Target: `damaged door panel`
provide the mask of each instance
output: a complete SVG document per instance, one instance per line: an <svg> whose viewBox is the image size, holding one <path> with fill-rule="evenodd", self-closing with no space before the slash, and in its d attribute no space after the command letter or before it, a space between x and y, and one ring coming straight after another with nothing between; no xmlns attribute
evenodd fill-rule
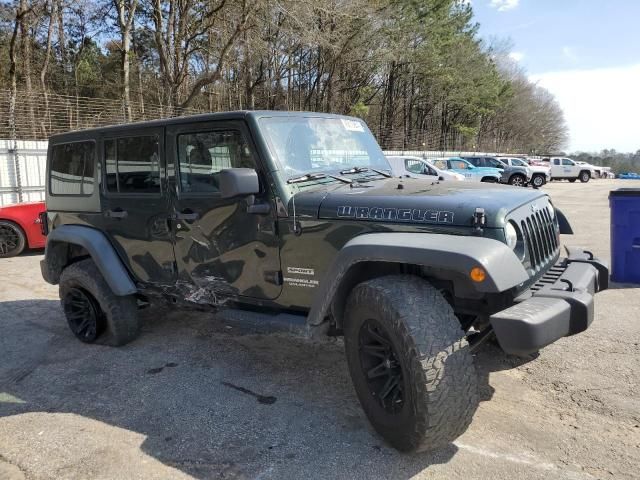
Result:
<svg viewBox="0 0 640 480"><path fill-rule="evenodd" d="M220 170L235 168L247 168L262 171L243 122L227 121L186 124L169 127L167 133L167 150L176 166L175 175L176 196L173 200L170 225L173 233L177 278L186 300L198 303L220 305L237 296L268 300L276 298L281 292L279 248L275 225L275 210L272 206L272 200L263 189L257 196L222 198ZM254 204L263 206L255 214Z"/></svg>

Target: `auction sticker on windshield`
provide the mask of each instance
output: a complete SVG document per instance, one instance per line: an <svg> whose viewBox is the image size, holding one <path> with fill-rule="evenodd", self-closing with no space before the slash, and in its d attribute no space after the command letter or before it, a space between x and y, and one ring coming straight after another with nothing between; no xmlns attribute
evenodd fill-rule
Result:
<svg viewBox="0 0 640 480"><path fill-rule="evenodd" d="M341 119L341 121L345 129L351 131L360 132L364 132L364 128L362 124L359 121L347 119Z"/></svg>

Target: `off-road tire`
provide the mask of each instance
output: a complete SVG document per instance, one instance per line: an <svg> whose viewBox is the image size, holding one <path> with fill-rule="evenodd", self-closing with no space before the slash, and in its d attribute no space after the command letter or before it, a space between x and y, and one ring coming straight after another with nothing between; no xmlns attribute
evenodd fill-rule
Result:
<svg viewBox="0 0 640 480"><path fill-rule="evenodd" d="M451 307L437 289L421 278L409 275L393 275L373 279L357 285L349 295L345 311L344 332L346 355L355 390L366 415L377 432L391 445L401 451L434 450L453 441L467 429L478 406L477 374L465 335ZM361 359L361 332L372 320L383 326L393 347L402 376L403 400L401 409L393 414L385 409L370 388Z"/></svg>
<svg viewBox="0 0 640 480"><path fill-rule="evenodd" d="M546 184L545 176L540 174L534 174L531 180L531 185L536 188L540 188Z"/></svg>
<svg viewBox="0 0 640 480"><path fill-rule="evenodd" d="M74 289L79 289L91 296L99 306L102 324L98 326L98 334L94 340L82 340L88 343L95 342L113 346L121 346L134 340L139 335L139 324L136 299L133 295L125 296L118 296L113 293L95 264L91 259L85 259L70 265L64 269L61 275L59 285L59 293L63 309L65 298Z"/></svg>
<svg viewBox="0 0 640 480"><path fill-rule="evenodd" d="M591 176L590 172L586 171L582 171L579 176L579 178L582 183L586 183L590 181Z"/></svg>
<svg viewBox="0 0 640 480"><path fill-rule="evenodd" d="M26 237L24 232L18 224L7 220L0 220L0 226L7 234L11 234L12 238L12 242L16 245L10 248L6 246L7 250L5 252L4 248L0 248L0 258L8 258L16 256L23 252L26 247Z"/></svg>
<svg viewBox="0 0 640 480"><path fill-rule="evenodd" d="M526 183L526 178L522 175L518 174L514 174L509 178L508 183L513 186L524 187Z"/></svg>

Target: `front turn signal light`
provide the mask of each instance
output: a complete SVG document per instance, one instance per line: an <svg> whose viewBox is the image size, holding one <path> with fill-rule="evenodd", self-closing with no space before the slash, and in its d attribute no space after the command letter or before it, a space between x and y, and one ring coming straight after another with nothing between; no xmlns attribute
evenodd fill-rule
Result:
<svg viewBox="0 0 640 480"><path fill-rule="evenodd" d="M469 274L471 279L475 282L481 282L485 280L486 278L486 272L483 268L479 267L475 267L471 269L470 274Z"/></svg>

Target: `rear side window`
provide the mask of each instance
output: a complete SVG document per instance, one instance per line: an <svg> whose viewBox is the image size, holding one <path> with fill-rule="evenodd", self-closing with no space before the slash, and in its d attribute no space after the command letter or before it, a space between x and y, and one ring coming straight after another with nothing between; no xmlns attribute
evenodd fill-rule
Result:
<svg viewBox="0 0 640 480"><path fill-rule="evenodd" d="M95 144L92 140L85 142L77 142L57 145L53 146L50 171L50 193L54 195L83 195L88 196L94 193L94 184Z"/></svg>
<svg viewBox="0 0 640 480"><path fill-rule="evenodd" d="M160 192L160 160L158 144L158 138L156 135L125 137L104 140L105 155L106 187L108 192L119 193L155 194Z"/></svg>
<svg viewBox="0 0 640 480"><path fill-rule="evenodd" d="M178 151L181 192L186 193L212 193L219 192L219 172L224 169L235 168L250 168L255 169L256 165L251 151L241 132L234 130L221 130L208 132L186 133L178 136Z"/></svg>

